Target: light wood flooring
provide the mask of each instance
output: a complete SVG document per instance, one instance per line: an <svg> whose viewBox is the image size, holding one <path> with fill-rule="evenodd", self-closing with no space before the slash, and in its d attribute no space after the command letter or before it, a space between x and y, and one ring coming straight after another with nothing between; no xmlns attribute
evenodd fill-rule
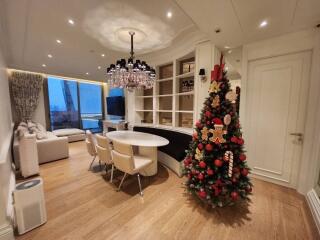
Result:
<svg viewBox="0 0 320 240"><path fill-rule="evenodd" d="M79 240L108 239L153 239L206 239L227 240L235 239L239 240L284 239L320 239L318 235L310 213L303 197L292 190L259 180L253 179L254 187L252 201L249 205L240 204L230 207L213 209L209 211L192 198L184 194L183 179L177 177L174 173L160 165L158 176L142 179L144 190L144 197L139 197L137 179L134 177L128 178L124 183L122 192L115 191L122 175L117 172L115 184L109 183L104 177L105 172L99 172L97 163L93 171L87 171L91 158L87 153L84 142L70 143L70 157L71 158L41 165L40 174L44 180L45 194L48 220L46 224L24 235L17 237L18 240L26 239L41 240L75 239Z"/></svg>

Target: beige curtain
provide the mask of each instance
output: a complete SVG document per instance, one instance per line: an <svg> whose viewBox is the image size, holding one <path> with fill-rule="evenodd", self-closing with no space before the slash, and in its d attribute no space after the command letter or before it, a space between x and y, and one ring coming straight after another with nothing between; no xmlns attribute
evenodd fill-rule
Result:
<svg viewBox="0 0 320 240"><path fill-rule="evenodd" d="M43 83L44 79L43 75L17 71L13 71L9 77L11 94L13 102L14 108L15 108L18 119L19 122L24 121L31 120L36 108L38 104L39 96Z"/></svg>

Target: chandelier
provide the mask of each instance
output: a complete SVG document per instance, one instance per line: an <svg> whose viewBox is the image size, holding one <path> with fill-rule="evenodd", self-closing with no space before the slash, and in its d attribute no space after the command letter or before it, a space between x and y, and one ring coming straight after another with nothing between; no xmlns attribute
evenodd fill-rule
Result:
<svg viewBox="0 0 320 240"><path fill-rule="evenodd" d="M131 31L130 30L129 34L131 38L131 46L130 57L126 63L126 59L117 60L116 64L111 64L107 69L107 80L111 88L126 88L130 91L134 89L148 89L152 88L155 80L156 75L156 71L145 62L138 59L134 62L133 39L135 32Z"/></svg>

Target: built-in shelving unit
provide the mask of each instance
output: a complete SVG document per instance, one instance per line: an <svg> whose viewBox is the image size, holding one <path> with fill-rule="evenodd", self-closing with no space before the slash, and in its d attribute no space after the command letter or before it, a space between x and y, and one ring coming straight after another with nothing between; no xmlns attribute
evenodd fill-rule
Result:
<svg viewBox="0 0 320 240"><path fill-rule="evenodd" d="M156 67L158 79L156 81L153 89L136 91L135 96L135 124L139 124L143 125L147 124L155 126L174 128L183 131L192 131L194 119L194 80L195 62L194 51L186 56Z"/></svg>

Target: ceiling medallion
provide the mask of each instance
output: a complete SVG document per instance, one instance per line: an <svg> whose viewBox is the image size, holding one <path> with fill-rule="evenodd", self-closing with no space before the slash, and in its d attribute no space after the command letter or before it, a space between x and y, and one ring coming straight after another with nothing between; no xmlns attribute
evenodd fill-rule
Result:
<svg viewBox="0 0 320 240"><path fill-rule="evenodd" d="M128 31L131 38L131 46L130 57L126 63L126 59L117 60L116 64L111 64L107 69L107 80L111 88L126 88L131 91L137 88L140 89L148 89L152 88L155 80L156 75L156 71L145 62L138 59L134 62L135 58L133 48L133 38L136 32L132 31Z"/></svg>

